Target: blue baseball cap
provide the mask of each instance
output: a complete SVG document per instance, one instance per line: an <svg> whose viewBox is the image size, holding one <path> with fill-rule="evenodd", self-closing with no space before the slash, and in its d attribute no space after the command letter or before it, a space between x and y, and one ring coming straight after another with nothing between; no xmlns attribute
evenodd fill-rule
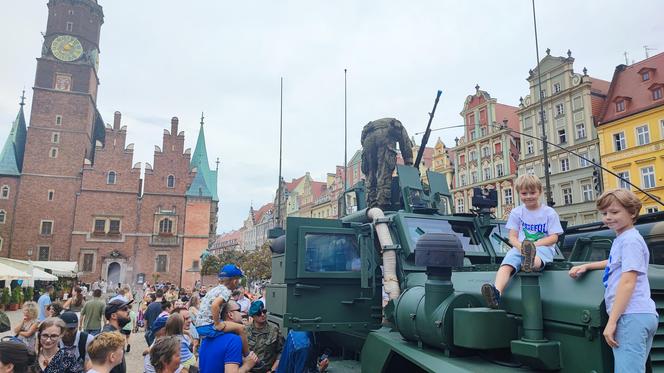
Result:
<svg viewBox="0 0 664 373"><path fill-rule="evenodd" d="M150 328L153 333L155 333L164 327L168 319L168 316L161 316L163 317L159 317L151 324Z"/></svg>
<svg viewBox="0 0 664 373"><path fill-rule="evenodd" d="M218 276L220 278L225 278L244 277L243 271L238 267L234 264L225 264L220 270Z"/></svg>

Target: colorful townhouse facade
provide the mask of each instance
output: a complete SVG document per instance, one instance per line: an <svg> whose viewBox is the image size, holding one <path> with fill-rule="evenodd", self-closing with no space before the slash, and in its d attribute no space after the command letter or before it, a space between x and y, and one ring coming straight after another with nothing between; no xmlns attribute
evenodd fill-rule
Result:
<svg viewBox="0 0 664 373"><path fill-rule="evenodd" d="M566 221L571 225L594 222L600 219L595 204L597 196L593 184L593 166L584 160L565 151L565 149L581 155L586 159L598 162L600 158L599 142L595 128L609 87L609 82L589 76L585 67L582 73L575 73L574 68L574 59L570 50L565 57L554 57L547 48L545 57L540 61L542 90L539 91L537 68L530 70L527 80L529 84L529 94L521 99L518 112L520 127L520 156L518 166L518 174L529 173L537 175L545 184L543 148L543 135L540 114L540 98L544 106L543 117L548 142L558 146L548 145L549 172L552 196L555 208L561 219Z"/></svg>
<svg viewBox="0 0 664 373"><path fill-rule="evenodd" d="M452 190L454 186L454 159L456 159L454 148L448 148L441 139L442 138L438 137L434 146L432 170L439 173L443 174L446 178L449 190Z"/></svg>
<svg viewBox="0 0 664 373"><path fill-rule="evenodd" d="M464 134L461 138L455 139L457 147L453 148L456 159L453 163L454 171L452 192L455 213L468 213L472 207L473 188L479 187L496 190L498 197L498 205L495 212L496 218L505 219L514 206L515 200L515 192L512 184L517 170L518 148L519 135L511 130L518 130L517 107L501 104L487 92L480 89L477 84L474 94L467 96L461 113L465 126Z"/></svg>
<svg viewBox="0 0 664 373"><path fill-rule="evenodd" d="M621 65L616 67L597 129L602 160L602 165L621 177L660 199L664 202L664 53L661 53L629 66ZM602 175L604 189L620 187L633 190L643 203L642 213L661 211L663 207L651 198L622 180L604 171Z"/></svg>
<svg viewBox="0 0 664 373"><path fill-rule="evenodd" d="M261 248L268 238L268 231L273 228L275 223L274 209L274 205L271 201L270 203L265 204L256 210L251 206L247 219L245 219L243 226L239 231L241 232L242 238L239 242L239 249L246 251L253 251Z"/></svg>

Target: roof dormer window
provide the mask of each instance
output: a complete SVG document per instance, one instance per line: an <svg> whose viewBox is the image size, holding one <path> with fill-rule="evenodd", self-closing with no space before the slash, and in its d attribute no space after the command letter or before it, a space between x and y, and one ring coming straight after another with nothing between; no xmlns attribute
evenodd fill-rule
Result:
<svg viewBox="0 0 664 373"><path fill-rule="evenodd" d="M662 99L664 92L664 84L658 83L653 84L648 88L651 92L651 96L653 101L654 101Z"/></svg>
<svg viewBox="0 0 664 373"><path fill-rule="evenodd" d="M655 69L654 69L650 67L642 67L638 72L641 78L641 81L644 82L651 80L653 76Z"/></svg>
<svg viewBox="0 0 664 373"><path fill-rule="evenodd" d="M631 97L623 96L618 96L613 99L613 101L615 104L615 110L617 113L624 112L626 109L628 100L629 101L631 101Z"/></svg>

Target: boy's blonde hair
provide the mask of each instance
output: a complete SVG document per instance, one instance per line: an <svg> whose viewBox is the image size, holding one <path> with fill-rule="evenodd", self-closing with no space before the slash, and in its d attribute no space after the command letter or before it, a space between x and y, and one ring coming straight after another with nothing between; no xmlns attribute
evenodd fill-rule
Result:
<svg viewBox="0 0 664 373"><path fill-rule="evenodd" d="M109 354L125 346L126 338L118 332L106 332L100 334L88 345L87 350L89 356L92 361L99 364L103 364L106 360Z"/></svg>
<svg viewBox="0 0 664 373"><path fill-rule="evenodd" d="M541 181L537 176L530 174L525 174L518 177L515 181L515 188L518 193L522 190L529 190L533 189L538 190L541 194L543 187Z"/></svg>
<svg viewBox="0 0 664 373"><path fill-rule="evenodd" d="M638 217L643 204L634 193L627 189L617 188L618 189L605 190L595 203L599 211L605 210L614 202L616 202L623 206L633 217L634 222Z"/></svg>

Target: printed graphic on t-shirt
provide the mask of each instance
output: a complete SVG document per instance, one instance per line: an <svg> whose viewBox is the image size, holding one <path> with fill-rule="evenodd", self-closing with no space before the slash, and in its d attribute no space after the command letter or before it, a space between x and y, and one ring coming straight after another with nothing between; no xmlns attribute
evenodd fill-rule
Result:
<svg viewBox="0 0 664 373"><path fill-rule="evenodd" d="M608 286L608 281L610 273L610 266L612 262L612 257L613 256L609 255L608 262L603 275L603 279L602 280L605 288L609 287Z"/></svg>
<svg viewBox="0 0 664 373"><path fill-rule="evenodd" d="M524 234L525 240L536 241L542 238L546 237L548 231L546 228L546 224L528 224L524 222L522 225L522 229Z"/></svg>

